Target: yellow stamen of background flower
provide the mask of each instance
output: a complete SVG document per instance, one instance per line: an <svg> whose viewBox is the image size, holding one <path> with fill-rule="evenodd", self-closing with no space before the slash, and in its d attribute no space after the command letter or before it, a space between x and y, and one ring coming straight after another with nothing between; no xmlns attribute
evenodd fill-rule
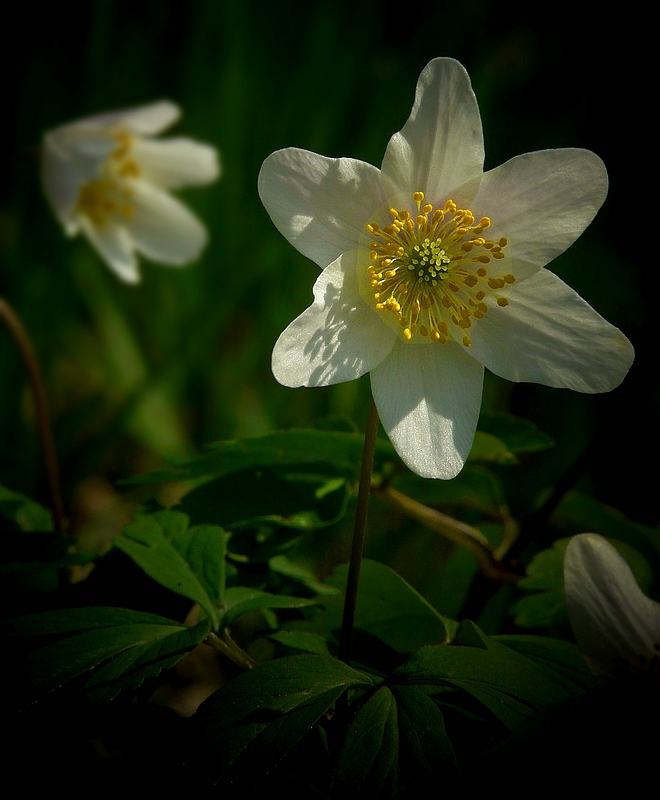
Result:
<svg viewBox="0 0 660 800"><path fill-rule="evenodd" d="M414 216L407 210L388 209L393 221L382 229L375 221L366 225L367 231L375 240L369 243L371 264L368 269L376 310L392 313L405 341L410 341L418 335L428 341L444 343L452 336L466 347L471 346L471 340L462 332L472 327L474 320L482 319L489 310L488 299L504 309L509 301L499 293L515 281L513 274L503 272L493 264L505 258L503 250L509 243L505 236L496 241L483 238L482 233L492 225L489 217L482 217L478 222L470 209L459 209L453 200L449 199L436 210L420 190L411 195L418 211ZM451 334L452 325L458 330Z"/></svg>
<svg viewBox="0 0 660 800"><path fill-rule="evenodd" d="M100 178L83 185L80 189L76 206L78 211L89 219L95 227L101 228L116 220L117 215L127 219L133 216L135 209L131 201L132 191L129 185L125 183L125 179L139 178L141 173L139 166L130 156L132 145L132 139L127 133L119 132L115 136L118 145L111 153L103 165Z"/></svg>

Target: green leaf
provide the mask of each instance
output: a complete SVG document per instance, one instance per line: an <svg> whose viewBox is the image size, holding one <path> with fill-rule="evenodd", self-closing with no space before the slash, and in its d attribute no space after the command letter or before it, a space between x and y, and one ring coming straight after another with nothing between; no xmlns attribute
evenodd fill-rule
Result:
<svg viewBox="0 0 660 800"><path fill-rule="evenodd" d="M445 731L443 716L437 705L417 686L382 686L362 704L350 726L339 754L335 779L333 787L336 795L358 796L359 791L365 796L383 798L395 797L416 798L423 795L425 789L440 785L449 797L460 789L462 782L452 745Z"/></svg>
<svg viewBox="0 0 660 800"><path fill-rule="evenodd" d="M312 570L301 564L293 562L284 553L270 558L268 563L271 570L279 574L295 580L299 582L304 586L317 594L336 594L338 590L320 581Z"/></svg>
<svg viewBox="0 0 660 800"><path fill-rule="evenodd" d="M438 684L459 688L470 694L486 707L507 727L512 728L532 713L533 709L566 699L569 695L559 680L531 660L519 653L482 634L479 646L441 646L422 648L393 673L392 678L396 683L426 685Z"/></svg>
<svg viewBox="0 0 660 800"><path fill-rule="evenodd" d="M214 479L190 491L181 501L181 508L195 522L210 522L229 527L252 525L262 521L303 531L326 526L335 522L344 514L348 500L348 491L345 479L341 477L316 474L308 471L303 465L298 472L280 472L265 468L243 470Z"/></svg>
<svg viewBox="0 0 660 800"><path fill-rule="evenodd" d="M226 590L223 609L221 613L220 622L220 628L229 627L239 616L248 611L254 610L277 609L295 609L313 606L318 604L318 600L272 594L245 587L232 587Z"/></svg>
<svg viewBox="0 0 660 800"><path fill-rule="evenodd" d="M400 576L386 565L365 558L362 563L355 620L354 626L376 636L399 653L411 652L424 645L435 644L448 640L453 634L456 624L441 615L412 587ZM321 596L316 599L327 609L316 624L329 632L341 627L341 623L348 566L343 564L326 581L329 585L341 590L342 594L335 596Z"/></svg>
<svg viewBox="0 0 660 800"><path fill-rule="evenodd" d="M510 452L514 453L527 452L539 452L553 447L555 442L532 422L506 413L495 413L481 412L478 424L478 430L493 435L503 442Z"/></svg>
<svg viewBox="0 0 660 800"><path fill-rule="evenodd" d="M305 654L286 657L262 664L234 679L210 697L191 720L192 745L189 760L195 775L206 775L213 783L235 788L239 792L248 788L276 765L294 746L346 689L353 687L369 687L373 685L366 675L350 668L336 659L320 655Z"/></svg>
<svg viewBox="0 0 660 800"><path fill-rule="evenodd" d="M480 431L476 431L471 450L468 456L468 461L474 462L476 461L491 462L509 465L517 464L518 460L514 454L510 451L505 443L494 435Z"/></svg>
<svg viewBox="0 0 660 800"><path fill-rule="evenodd" d="M282 644L289 648L322 655L330 655L326 639L321 636L306 631L296 630L282 630L269 635L269 638Z"/></svg>
<svg viewBox="0 0 660 800"><path fill-rule="evenodd" d="M128 485L150 485L175 481L186 481L192 479L218 477L249 469L301 464L331 465L343 476L354 478L359 474L364 438L361 434L315 429L291 429L276 432L260 437L220 442L210 445L206 454L179 465L156 471L124 481ZM390 443L379 439L376 446L376 461L391 460L400 461Z"/></svg>
<svg viewBox="0 0 660 800"><path fill-rule="evenodd" d="M15 698L19 705L34 701L107 661L86 684L95 700L109 699L123 688L135 688L145 679L174 664L205 637L209 629L209 622L205 621L191 629L164 617L121 609L99 607L58 610L7 620L1 627L2 632L21 639L32 639L30 651L15 663L17 688ZM37 637L43 637L42 644Z"/></svg>
<svg viewBox="0 0 660 800"><path fill-rule="evenodd" d="M141 515L124 529L123 535L114 540L115 545L129 556L152 578L165 587L198 603L212 619L215 629L219 622L217 603L222 594L224 586L224 550L227 540L221 529L205 526L187 531L187 517L179 512L171 511L161 511L151 515Z"/></svg>
<svg viewBox="0 0 660 800"><path fill-rule="evenodd" d="M0 485L0 516L12 522L21 530L26 532L37 531L52 531L52 518L49 510L29 497Z"/></svg>
<svg viewBox="0 0 660 800"><path fill-rule="evenodd" d="M443 786L444 791L448 797L454 797L463 787L463 780L458 768L453 747L445 729L443 716L437 705L419 687L398 685L391 688L398 706L399 746L398 777L400 797L419 797L420 787Z"/></svg>
<svg viewBox="0 0 660 800"><path fill-rule="evenodd" d="M348 731L338 757L337 769L333 786L335 795L347 794L351 796L363 795L375 798L393 798L397 796L397 769L399 745L398 719L396 701L388 687L380 687L359 710Z"/></svg>
<svg viewBox="0 0 660 800"><path fill-rule="evenodd" d="M553 673L555 681L559 675L563 687L568 691L574 694L578 694L597 685L596 681L589 670L576 645L565 641L548 637L515 635L493 636L493 640L501 643L521 653Z"/></svg>

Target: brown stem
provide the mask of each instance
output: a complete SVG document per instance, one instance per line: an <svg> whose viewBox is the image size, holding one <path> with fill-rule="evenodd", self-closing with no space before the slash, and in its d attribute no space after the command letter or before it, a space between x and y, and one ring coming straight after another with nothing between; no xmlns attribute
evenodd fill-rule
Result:
<svg viewBox="0 0 660 800"><path fill-rule="evenodd" d="M379 421L379 417L375 404L372 398L366 427L359 487L358 492L351 557L348 574L339 650L339 657L345 664L350 664L351 643L357 598L359 576L365 537L375 449Z"/></svg>
<svg viewBox="0 0 660 800"><path fill-rule="evenodd" d="M41 447L50 495L55 530L64 532L65 525L59 481L58 465L53 440L44 384L36 355L30 339L20 320L7 301L0 297L0 315L10 333L21 356L27 373L34 402L36 414L38 435Z"/></svg>
<svg viewBox="0 0 660 800"><path fill-rule="evenodd" d="M397 507L407 515L419 522L429 529L438 533L459 545L468 549L475 555L477 562L482 573L491 580L501 583L514 583L520 580L521 576L505 569L496 561L490 545L486 538L477 529L425 505L409 497L390 486L379 490L380 495Z"/></svg>

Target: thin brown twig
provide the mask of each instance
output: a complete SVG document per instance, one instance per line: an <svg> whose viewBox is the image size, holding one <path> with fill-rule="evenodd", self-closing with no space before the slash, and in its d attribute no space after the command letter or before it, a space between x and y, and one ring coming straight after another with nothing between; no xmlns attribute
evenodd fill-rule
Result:
<svg viewBox="0 0 660 800"><path fill-rule="evenodd" d="M60 488L58 464L55 451L44 383L38 360L30 339L20 319L5 299L0 296L0 317L4 322L22 358L28 377L36 411L37 428L51 500L54 526L57 531L64 532L65 524Z"/></svg>

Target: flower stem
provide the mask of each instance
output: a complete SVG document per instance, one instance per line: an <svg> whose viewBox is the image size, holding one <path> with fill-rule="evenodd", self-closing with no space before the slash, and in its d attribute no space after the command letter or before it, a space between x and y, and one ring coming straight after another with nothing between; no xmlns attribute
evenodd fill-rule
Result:
<svg viewBox="0 0 660 800"><path fill-rule="evenodd" d="M379 420L377 409L372 398L366 427L361 470L354 527L351 557L348 574L339 651L339 658L346 664L350 664L351 645L357 598L359 575L365 538L374 456Z"/></svg>
<svg viewBox="0 0 660 800"><path fill-rule="evenodd" d="M58 465L54 445L44 383L37 357L30 339L21 321L7 301L0 297L0 316L9 331L22 358L28 376L36 412L38 435L40 442L51 500L52 510L55 530L63 532L65 527L64 520L63 507L60 490Z"/></svg>
<svg viewBox="0 0 660 800"><path fill-rule="evenodd" d="M228 630L226 628L220 636L212 632L208 634L204 641L230 660L240 668L246 671L253 668L257 663L253 658L235 643Z"/></svg>

